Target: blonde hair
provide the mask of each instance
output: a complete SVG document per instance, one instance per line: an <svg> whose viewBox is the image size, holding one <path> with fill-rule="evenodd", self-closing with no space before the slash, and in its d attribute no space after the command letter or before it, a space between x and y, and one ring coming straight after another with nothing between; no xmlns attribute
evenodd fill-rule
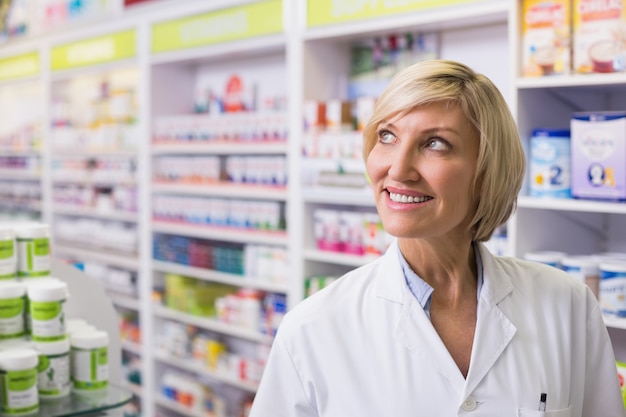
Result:
<svg viewBox="0 0 626 417"><path fill-rule="evenodd" d="M491 80L463 64L448 60L431 60L415 64L398 73L377 101L374 113L364 130L363 156L366 161L370 152L377 142L377 130L380 123L397 115L405 114L420 106L435 102L446 102L458 104L479 135L479 150L476 173L472 185L474 193L478 191L476 211L471 224L474 241L488 241L496 228L506 222L515 209L518 195L523 180L526 162L516 123L501 93Z"/></svg>

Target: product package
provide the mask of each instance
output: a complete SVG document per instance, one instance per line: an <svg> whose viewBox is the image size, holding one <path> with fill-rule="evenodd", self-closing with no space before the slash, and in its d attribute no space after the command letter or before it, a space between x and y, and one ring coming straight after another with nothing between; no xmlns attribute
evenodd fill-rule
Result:
<svg viewBox="0 0 626 417"><path fill-rule="evenodd" d="M571 66L570 59L571 37L571 12L569 0L524 0L521 19L522 37L522 74L526 77L540 76L558 74L569 74Z"/></svg>
<svg viewBox="0 0 626 417"><path fill-rule="evenodd" d="M626 71L626 2L620 1L573 0L573 55L574 73L606 73Z"/></svg>
<svg viewBox="0 0 626 417"><path fill-rule="evenodd" d="M611 200L621 201L626 200L626 112L619 112L577 112L572 115L571 124L571 167L572 197L577 198Z"/></svg>

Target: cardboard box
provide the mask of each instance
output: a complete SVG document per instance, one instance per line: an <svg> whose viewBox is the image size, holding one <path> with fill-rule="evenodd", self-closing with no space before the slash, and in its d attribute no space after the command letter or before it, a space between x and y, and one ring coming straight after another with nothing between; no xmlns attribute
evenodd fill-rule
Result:
<svg viewBox="0 0 626 417"><path fill-rule="evenodd" d="M574 73L601 73L622 72L626 70L626 2L620 1L573 0L573 57Z"/></svg>
<svg viewBox="0 0 626 417"><path fill-rule="evenodd" d="M572 196L576 198L626 201L626 112L580 112L572 114L571 125L571 140Z"/></svg>
<svg viewBox="0 0 626 417"><path fill-rule="evenodd" d="M571 65L570 57L571 53L571 12L569 0L524 0L522 6L521 24L522 32L522 75L528 77L570 73Z"/></svg>

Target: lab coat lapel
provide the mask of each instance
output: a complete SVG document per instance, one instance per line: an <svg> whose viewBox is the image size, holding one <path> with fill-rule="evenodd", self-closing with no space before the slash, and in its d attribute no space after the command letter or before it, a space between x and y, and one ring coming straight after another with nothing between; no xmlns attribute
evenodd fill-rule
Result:
<svg viewBox="0 0 626 417"><path fill-rule="evenodd" d="M465 395L470 395L493 366L504 351L513 338L517 330L515 326L501 310L498 303L510 294L513 288L510 278L496 263L492 254L481 243L480 252L483 268L483 286L479 300L476 329L472 351L470 367L465 387Z"/></svg>
<svg viewBox="0 0 626 417"><path fill-rule="evenodd" d="M380 270L384 272L377 277L377 287L376 292L378 296L384 298L388 301L402 304L400 315L395 324L395 334L398 342L403 344L407 349L419 356L437 372L447 379L454 390L460 394L465 381L461 373L426 314L410 292L406 283L402 269L398 258L399 254L396 241L394 241L384 256Z"/></svg>

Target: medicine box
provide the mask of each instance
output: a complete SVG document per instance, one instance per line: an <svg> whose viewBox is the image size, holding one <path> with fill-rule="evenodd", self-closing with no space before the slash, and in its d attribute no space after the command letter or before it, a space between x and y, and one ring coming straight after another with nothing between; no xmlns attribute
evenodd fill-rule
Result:
<svg viewBox="0 0 626 417"><path fill-rule="evenodd" d="M571 65L570 61L571 17L570 0L524 0L522 4L521 26L522 30L522 74L526 77L540 76L558 74L569 74Z"/></svg>
<svg viewBox="0 0 626 417"><path fill-rule="evenodd" d="M571 165L572 197L577 198L626 201L626 112L622 111L613 112L578 112L573 114L571 120Z"/></svg>

